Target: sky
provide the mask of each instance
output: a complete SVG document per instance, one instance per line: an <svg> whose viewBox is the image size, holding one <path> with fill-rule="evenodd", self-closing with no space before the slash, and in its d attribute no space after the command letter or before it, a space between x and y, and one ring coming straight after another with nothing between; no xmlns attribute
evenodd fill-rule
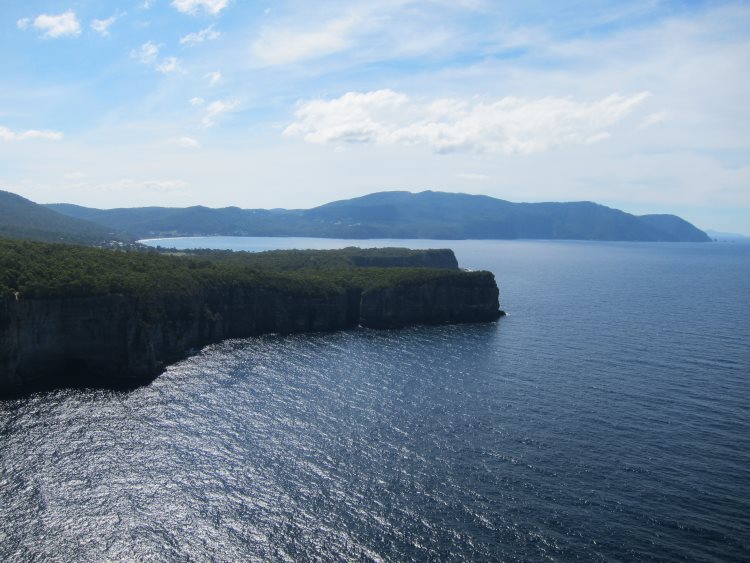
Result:
<svg viewBox="0 0 750 563"><path fill-rule="evenodd" d="M103 208L157 205L262 208L305 208L383 190L433 190L484 194L513 201L594 201L633 213L676 213L700 227L750 235L750 2L576 0L570 2L465 0L277 1L250 0L0 1L0 187L39 202L65 202Z"/></svg>

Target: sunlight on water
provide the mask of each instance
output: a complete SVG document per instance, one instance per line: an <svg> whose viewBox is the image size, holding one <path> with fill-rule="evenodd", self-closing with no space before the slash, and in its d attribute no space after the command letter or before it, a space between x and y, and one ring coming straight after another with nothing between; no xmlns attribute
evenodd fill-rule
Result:
<svg viewBox="0 0 750 563"><path fill-rule="evenodd" d="M453 247L463 267L491 269L496 274L507 316L498 323L289 336L271 335L216 344L175 365L148 386L128 392L61 390L0 402L0 560L196 559L377 560L744 560L750 548L750 412L747 401L750 396L750 247L727 245L456 241L366 241L367 246ZM205 239L199 243L262 251L275 243L289 249L325 243L300 239L221 239ZM170 246L194 245L190 239L168 240ZM364 241L325 241L339 248Z"/></svg>

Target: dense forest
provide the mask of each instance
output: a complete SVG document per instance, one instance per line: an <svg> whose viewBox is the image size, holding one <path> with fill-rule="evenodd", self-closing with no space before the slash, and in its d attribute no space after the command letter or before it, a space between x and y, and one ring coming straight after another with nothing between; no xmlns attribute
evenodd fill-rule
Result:
<svg viewBox="0 0 750 563"><path fill-rule="evenodd" d="M223 250L202 250L180 251L172 249L157 247L159 251L174 255L205 259L215 262L283 271L290 271L306 269L335 269L359 267L417 267L457 269L458 264L453 252L448 249L435 249L419 250L392 247L363 249L357 247L329 250L277 250L262 252L251 252Z"/></svg>
<svg viewBox="0 0 750 563"><path fill-rule="evenodd" d="M319 294L355 288L366 290L380 287L422 283L433 280L451 280L456 285L471 283L476 276L492 275L480 272L465 272L451 268L371 267L356 266L358 260L372 261L410 258L418 264L431 254L444 261L446 252L456 261L450 251L418 251L403 249L385 249L363 250L352 248L336 251L273 251L262 253L203 251L187 253L170 253L151 251L120 251L69 245L0 239L0 298L15 299L62 297L77 297L115 294L136 295L188 294L206 287L248 285L281 289L304 295Z"/></svg>

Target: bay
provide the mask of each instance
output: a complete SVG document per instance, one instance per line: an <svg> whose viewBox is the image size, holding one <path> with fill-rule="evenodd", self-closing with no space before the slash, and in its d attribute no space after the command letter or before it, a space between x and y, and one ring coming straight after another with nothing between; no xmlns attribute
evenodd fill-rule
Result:
<svg viewBox="0 0 750 563"><path fill-rule="evenodd" d="M388 246L454 249L462 267L494 271L508 316L497 323L254 338L222 342L172 366L150 385L130 391L58 390L0 402L0 559L5 560L208 560L575 560L746 561L750 546L750 245L513 241L338 241L327 239L249 239L218 237L148 242L156 246L248 249Z"/></svg>

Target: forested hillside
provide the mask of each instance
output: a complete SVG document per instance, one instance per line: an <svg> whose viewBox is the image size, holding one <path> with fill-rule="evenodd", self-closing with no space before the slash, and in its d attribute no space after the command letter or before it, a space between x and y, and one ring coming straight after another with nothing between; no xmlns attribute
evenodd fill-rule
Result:
<svg viewBox="0 0 750 563"><path fill-rule="evenodd" d="M12 193L0 190L0 237L18 239L85 244L103 244L111 240L129 241L133 239L110 227L67 216Z"/></svg>
<svg viewBox="0 0 750 563"><path fill-rule="evenodd" d="M228 208L214 209L200 206L185 208L128 208L100 210L65 204L50 204L50 208L70 216L96 222L109 228L129 232L139 237L231 235L236 236L293 236L364 239L370 238L475 239L548 239L634 241L705 242L711 240L705 233L681 218L671 215L650 215L641 217L591 202L545 203L516 203L485 196L427 191L421 193L399 192L382 192L348 200L337 201L308 210L276 210Z"/></svg>

